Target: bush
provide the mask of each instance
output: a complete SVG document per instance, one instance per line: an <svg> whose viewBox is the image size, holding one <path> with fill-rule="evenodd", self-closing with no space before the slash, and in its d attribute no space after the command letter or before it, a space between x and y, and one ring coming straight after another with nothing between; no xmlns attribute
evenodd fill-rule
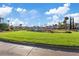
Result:
<svg viewBox="0 0 79 59"><path fill-rule="evenodd" d="M50 33L56 33L52 30L50 30Z"/></svg>
<svg viewBox="0 0 79 59"><path fill-rule="evenodd" d="M64 33L73 33L71 31L67 31Z"/></svg>
<svg viewBox="0 0 79 59"><path fill-rule="evenodd" d="M8 24L4 23L0 23L0 30L4 31L8 29Z"/></svg>

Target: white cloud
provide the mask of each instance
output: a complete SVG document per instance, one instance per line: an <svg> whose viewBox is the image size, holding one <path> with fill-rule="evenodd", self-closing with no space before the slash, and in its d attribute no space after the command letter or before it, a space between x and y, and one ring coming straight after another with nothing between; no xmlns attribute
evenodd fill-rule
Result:
<svg viewBox="0 0 79 59"><path fill-rule="evenodd" d="M62 7L59 7L56 12L56 14L62 15L66 14L69 10L69 7L64 7L66 6Z"/></svg>
<svg viewBox="0 0 79 59"><path fill-rule="evenodd" d="M79 17L79 13L72 13L74 14L68 14L64 16L71 17Z"/></svg>
<svg viewBox="0 0 79 59"><path fill-rule="evenodd" d="M75 23L79 23L79 17L74 17L74 21Z"/></svg>
<svg viewBox="0 0 79 59"><path fill-rule="evenodd" d="M22 14L27 12L27 10L22 8L17 8L16 11Z"/></svg>
<svg viewBox="0 0 79 59"><path fill-rule="evenodd" d="M22 21L17 18L13 19L15 18L8 18L5 20L10 20L9 24L15 26L19 26L21 24L24 26L26 26L27 22L26 23Z"/></svg>
<svg viewBox="0 0 79 59"><path fill-rule="evenodd" d="M32 16L37 14L39 12L36 10L29 10L22 8L18 8L15 10L19 13L21 14L19 15L23 15L23 14L27 15L31 15Z"/></svg>
<svg viewBox="0 0 79 59"><path fill-rule="evenodd" d="M41 26L41 24L42 23L38 22L38 26Z"/></svg>
<svg viewBox="0 0 79 59"><path fill-rule="evenodd" d="M16 8L15 10L19 15L19 19L14 20L16 19L14 19L12 22L13 25L16 26L14 25L19 25L21 22L23 24L24 23L24 25L32 26L31 25L32 20L33 22L37 22L35 21L38 20L40 17L40 13L36 10L35 9L29 10L21 8ZM28 20L27 21L29 22L23 22L24 21ZM34 25L39 25L37 23ZM20 18L21 20L22 21L19 20ZM23 21L22 20L23 18ZM18 23L17 24L17 22L18 22ZM29 23L29 24L28 25L28 23Z"/></svg>
<svg viewBox="0 0 79 59"><path fill-rule="evenodd" d="M47 26L48 25L58 24L59 21L60 23L59 17L56 15L55 15L52 17L52 21L48 22Z"/></svg>
<svg viewBox="0 0 79 59"><path fill-rule="evenodd" d="M52 20L52 17L47 17L47 20Z"/></svg>
<svg viewBox="0 0 79 59"><path fill-rule="evenodd" d="M35 14L39 13L38 12L37 10L30 10L29 13L34 15Z"/></svg>
<svg viewBox="0 0 79 59"><path fill-rule="evenodd" d="M44 13L49 15L50 14L55 14L56 12L56 8L52 9L48 10L50 11L48 11Z"/></svg>
<svg viewBox="0 0 79 59"><path fill-rule="evenodd" d="M69 9L70 4L64 4L64 6L56 8L51 9L48 11L44 13L47 14L54 14L63 15L67 13L70 9L70 7Z"/></svg>
<svg viewBox="0 0 79 59"><path fill-rule="evenodd" d="M79 13L72 13L74 14L70 14L64 15L68 17L73 17L74 18L74 22L77 23L79 23Z"/></svg>
<svg viewBox="0 0 79 59"><path fill-rule="evenodd" d="M64 5L65 7L69 7L70 5L70 3L65 3Z"/></svg>
<svg viewBox="0 0 79 59"><path fill-rule="evenodd" d="M45 13L46 15L50 15L47 17L52 20L49 22L48 21L48 25L59 24L57 23L62 21L61 17L65 17L63 16L66 15L70 9L69 6L71 5L67 3L65 4L64 5L57 8L50 9L46 12ZM53 18L50 18L51 17Z"/></svg>
<svg viewBox="0 0 79 59"><path fill-rule="evenodd" d="M28 15L30 16L30 19L38 19L36 18L40 17L39 12L36 10L30 10Z"/></svg>
<svg viewBox="0 0 79 59"><path fill-rule="evenodd" d="M36 19L40 16L38 11L34 9L30 10L25 9L21 8L17 8L16 11L18 12L20 16L18 17L24 18L22 19L26 18L30 20L32 20Z"/></svg>
<svg viewBox="0 0 79 59"><path fill-rule="evenodd" d="M7 15L12 12L12 10L13 8L8 6L2 5L4 6L0 7L0 17L3 17Z"/></svg>
<svg viewBox="0 0 79 59"><path fill-rule="evenodd" d="M79 23L79 17L74 17L74 21L75 23ZM67 23L70 23L70 20L67 20Z"/></svg>

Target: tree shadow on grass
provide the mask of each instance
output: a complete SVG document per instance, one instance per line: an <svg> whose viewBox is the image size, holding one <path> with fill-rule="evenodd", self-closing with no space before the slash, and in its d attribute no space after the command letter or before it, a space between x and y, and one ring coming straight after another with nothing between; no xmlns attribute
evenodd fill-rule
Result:
<svg viewBox="0 0 79 59"><path fill-rule="evenodd" d="M6 39L0 38L0 41L9 43L16 44L23 45L27 46L25 45L29 46L41 48L53 50L57 51L61 51L70 52L74 52L79 53L79 46L70 46L58 45L45 44L39 43L26 42L21 42L11 41Z"/></svg>

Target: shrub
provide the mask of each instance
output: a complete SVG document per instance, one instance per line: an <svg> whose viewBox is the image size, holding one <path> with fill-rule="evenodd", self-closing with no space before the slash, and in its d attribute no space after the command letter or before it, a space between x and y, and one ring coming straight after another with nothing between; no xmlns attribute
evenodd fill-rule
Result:
<svg viewBox="0 0 79 59"><path fill-rule="evenodd" d="M2 30L3 31L8 29L8 24L4 23L0 23L0 30Z"/></svg>
<svg viewBox="0 0 79 59"><path fill-rule="evenodd" d="M71 31L67 31L64 33L73 33Z"/></svg>

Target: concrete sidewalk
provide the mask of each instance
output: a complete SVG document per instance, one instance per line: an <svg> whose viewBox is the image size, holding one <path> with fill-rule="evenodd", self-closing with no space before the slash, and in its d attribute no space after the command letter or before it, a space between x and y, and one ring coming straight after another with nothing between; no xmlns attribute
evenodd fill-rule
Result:
<svg viewBox="0 0 79 59"><path fill-rule="evenodd" d="M0 56L79 56L79 53L75 52L69 52L63 51L53 50L41 48L29 46L22 45L10 43L2 42L0 42Z"/></svg>

